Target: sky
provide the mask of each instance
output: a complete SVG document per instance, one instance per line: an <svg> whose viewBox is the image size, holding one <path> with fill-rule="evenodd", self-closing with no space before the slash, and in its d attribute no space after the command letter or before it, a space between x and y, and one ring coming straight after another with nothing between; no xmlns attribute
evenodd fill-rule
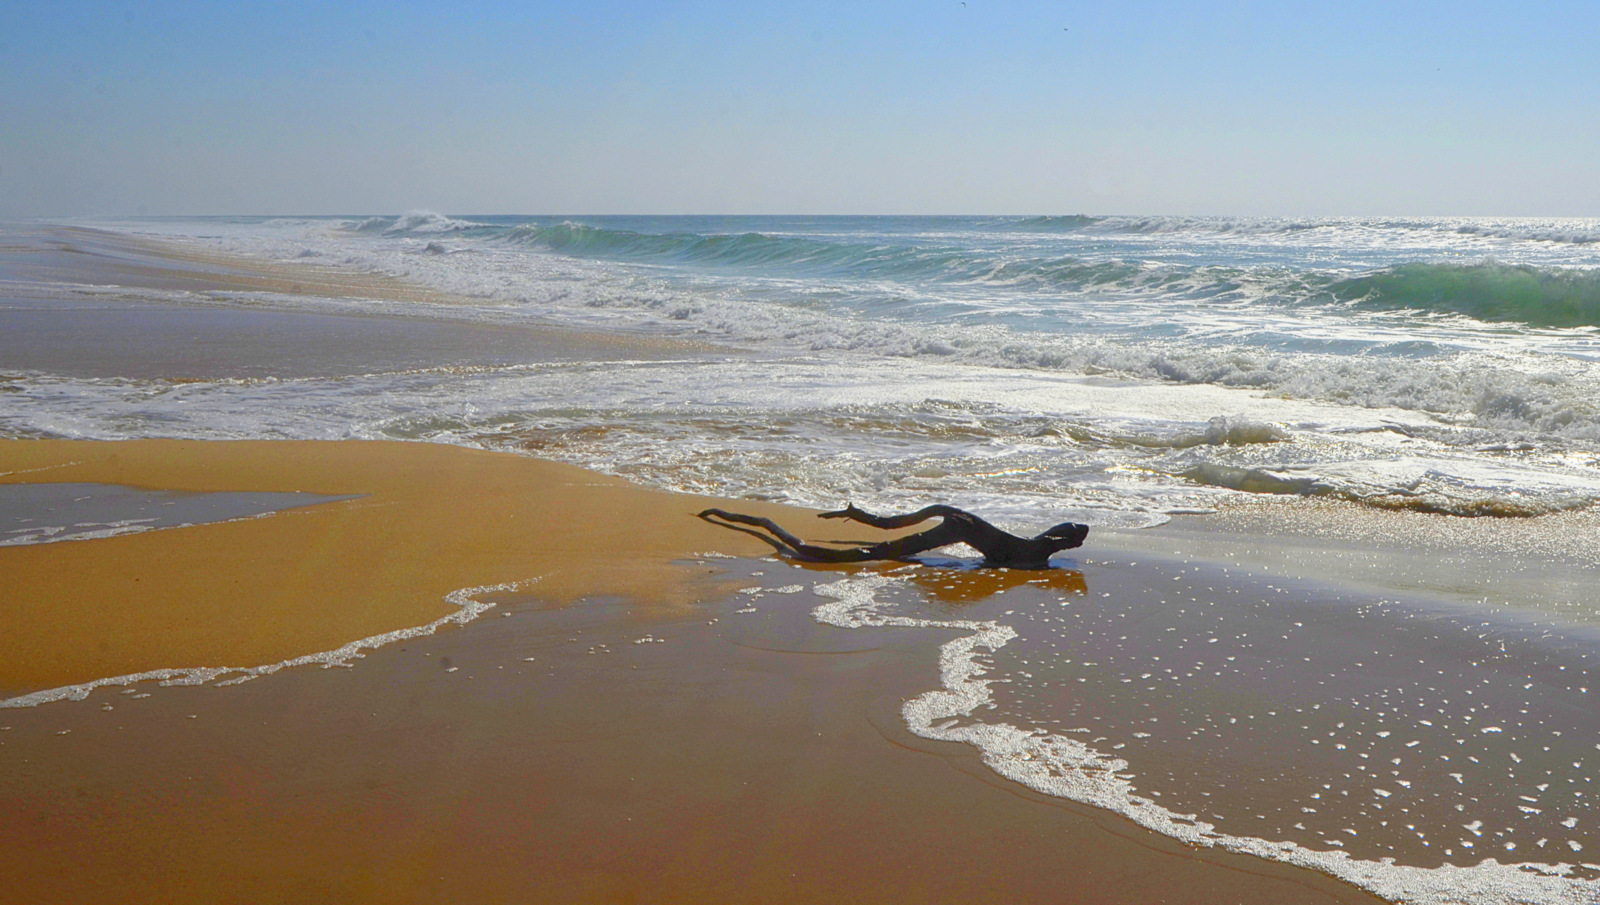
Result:
<svg viewBox="0 0 1600 905"><path fill-rule="evenodd" d="M1003 2L997 0L819 3L684 2L360 3L85 2L0 3L0 218L152 214L376 214L424 208L448 213L1165 214L1292 216L1600 216L1600 3L1586 2Z"/></svg>

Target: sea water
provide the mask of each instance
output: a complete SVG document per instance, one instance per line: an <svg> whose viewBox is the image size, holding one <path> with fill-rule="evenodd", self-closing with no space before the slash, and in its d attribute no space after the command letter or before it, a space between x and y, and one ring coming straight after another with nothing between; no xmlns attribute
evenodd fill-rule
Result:
<svg viewBox="0 0 1600 905"><path fill-rule="evenodd" d="M1150 525L1239 492L1326 496L1371 506L1471 515L1531 515L1592 505L1600 486L1600 221L1179 219L1171 218L803 218L445 217L416 214L354 219L147 221L102 226L177 236L228 251L393 273L466 299L436 304L141 291L169 303L336 311L374 318L549 324L710 342L719 352L680 360L487 367L376 367L359 376L171 384L149 379L64 380L46 368L6 369L0 431L13 436L359 437L421 439L530 450L659 486L827 506L868 498L888 509L953 498L1016 524L1071 518L1102 525Z"/></svg>
<svg viewBox="0 0 1600 905"><path fill-rule="evenodd" d="M1146 561L1144 573L1088 559L1065 564L1080 586L1014 584L1003 592L954 607L930 607L924 583L905 570L812 582L817 620L846 629L946 628L953 636L940 650L940 686L905 702L902 715L911 731L923 737L973 745L991 770L1040 792L1115 811L1151 829L1197 845L1242 852L1325 871L1399 903L1589 903L1600 893L1600 815L1593 778L1600 755L1600 718L1592 704L1600 639L1592 632L1563 633L1541 624L1400 599L1374 599L1335 587L1287 586L1211 564Z"/></svg>
<svg viewBox="0 0 1600 905"><path fill-rule="evenodd" d="M172 527L254 518L293 508L356 498L298 492L180 492L153 490L111 484L58 482L0 484L0 547L26 545L108 537Z"/></svg>
<svg viewBox="0 0 1600 905"><path fill-rule="evenodd" d="M468 322L489 327L554 326L682 341L683 355L639 359L440 362L222 379L108 376L0 365L0 436L413 439L531 452L672 489L836 508L849 500L881 512L952 502L1028 533L1066 519L1088 522L1099 532L1068 566L1082 581L992 595L976 606L941 609L939 592L902 575L811 582L820 620L856 630L946 624L941 687L907 705L906 721L918 734L977 745L996 772L1040 790L1116 810L1162 833L1325 869L1400 901L1594 901L1599 823L1590 780L1600 759L1594 702L1600 595L1583 579L1600 565L1600 541L1580 534L1515 549L1466 578L1417 580L1402 591L1176 558L1116 556L1120 537L1251 500L1430 513L1441 524L1557 524L1600 503L1600 221L1446 219L1296 220L1118 217L807 218L455 217L416 213L398 217L189 219L86 224L239 254L389 273L451 295L431 302L328 299L269 293L88 289L40 280L4 287L15 298L342 314L385 324ZM1538 599L1560 583L1559 607Z"/></svg>

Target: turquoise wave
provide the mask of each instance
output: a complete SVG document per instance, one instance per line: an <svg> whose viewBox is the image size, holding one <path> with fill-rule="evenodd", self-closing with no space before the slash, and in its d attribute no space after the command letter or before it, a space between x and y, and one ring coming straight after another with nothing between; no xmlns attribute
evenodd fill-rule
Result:
<svg viewBox="0 0 1600 905"><path fill-rule="evenodd" d="M1413 263L1334 282L1327 289L1336 300L1371 309L1463 314L1484 321L1524 323L1541 327L1600 326L1600 270L1536 268L1532 266L1489 263L1465 265L1451 264Z"/></svg>
<svg viewBox="0 0 1600 905"><path fill-rule="evenodd" d="M1087 261L1071 257L1027 260L950 247L833 242L758 233L704 235L693 233L645 233L570 223L555 225L522 225L510 228L503 241L584 257L611 258L736 267L781 274L799 272L809 276L842 276L890 280L1026 282L1059 288L1098 286L1128 281L1143 276L1146 270L1139 264L1120 261Z"/></svg>
<svg viewBox="0 0 1600 905"><path fill-rule="evenodd" d="M1038 253L891 238L878 242L753 232L644 231L574 222L494 224L416 213L396 218L372 218L351 227L357 232L426 237L447 234L582 257L733 269L777 277L830 278L937 284L981 283L1023 290L1173 294L1190 301L1223 299L1273 305L1339 305L1367 311L1407 311L1464 315L1488 322L1513 322L1538 327L1600 326L1600 269L1501 264L1408 263L1350 276L1294 268L1180 264ZM1073 215L1003 220L1002 228L1039 231L1135 231L1223 227L1284 232L1323 227L1317 223L1282 221L1201 221L1190 218L1126 218Z"/></svg>

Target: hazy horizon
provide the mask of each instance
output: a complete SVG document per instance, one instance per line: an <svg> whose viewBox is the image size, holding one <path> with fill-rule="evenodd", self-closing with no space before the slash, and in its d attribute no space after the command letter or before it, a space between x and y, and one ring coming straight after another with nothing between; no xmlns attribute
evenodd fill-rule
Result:
<svg viewBox="0 0 1600 905"><path fill-rule="evenodd" d="M86 4L0 10L0 117L0 218L153 215L322 215L430 210L454 213L953 215L1112 213L1139 215L1580 217L1600 215L1600 181L1591 164L1600 140L1600 65L1586 45L1600 29L1600 9L1579 3L1358 5L1311 13L1264 3L1128 3L1114 9L954 0L861 7L830 3L754 10L734 3L543 3L536 8L289 4L248 10L165 2L125 11Z"/></svg>
<svg viewBox="0 0 1600 905"><path fill-rule="evenodd" d="M1450 220L1561 221L1590 222L1600 217L1584 215L1411 214L1401 213L1371 214L1231 214L1176 212L1063 210L902 213L831 212L807 213L784 211L763 212L569 211L457 211L409 207L405 208L319 212L283 211L180 212L70 213L21 215L4 219L17 223L62 221L91 222L227 219L318 219L395 218L421 216L464 220L521 218L692 219L781 219L790 217L820 219L885 219L1060 218L1083 217L1095 220L1158 218L1205 220L1395 220Z"/></svg>

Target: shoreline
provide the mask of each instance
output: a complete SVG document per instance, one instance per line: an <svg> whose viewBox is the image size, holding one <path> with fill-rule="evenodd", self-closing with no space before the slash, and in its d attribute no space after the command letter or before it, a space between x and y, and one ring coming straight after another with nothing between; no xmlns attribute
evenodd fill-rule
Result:
<svg viewBox="0 0 1600 905"><path fill-rule="evenodd" d="M247 520L153 530L142 534L0 549L0 570L27 578L19 588L43 586L41 576L72 575L110 603L147 577L157 592L124 609L144 619L174 607L161 573L214 576L229 557L245 553L252 569L234 570L235 586L264 574L276 574L297 557L361 584L372 583L387 605L382 615L405 623L355 643L338 637L310 654L278 658L259 668L191 671L147 676L167 685L199 685L194 688L129 687L119 694L92 681L48 707L5 711L3 732L22 728L33 735L0 735L0 745L17 751L15 743L32 736L28 747L49 741L32 730L71 735L94 724L93 714L119 712L125 703L148 699L187 709L209 700L212 720L253 725L262 712L248 704L231 710L227 696L246 692L229 686L256 675L281 673L259 684L275 687L268 697L300 687L321 670L279 670L292 665L355 666L354 673L388 669L401 654L467 643L461 653L500 643L501 618L468 622L483 615L563 620L597 606L610 608L610 628L585 640L601 639L585 653L601 658L656 641L653 625L715 625L732 614L756 613L762 596L798 592L792 578L829 574L866 576L899 569L913 590L939 611L976 613L1035 595L1066 601L1098 594L1126 601L1139 585L1153 588L1165 574L1176 578L1198 562L1231 563L1217 552L1176 560L1152 554L1143 569L1116 548L1130 546L1108 532L1104 550L1081 551L1049 572L951 569L878 564L839 569L753 558L770 552L759 540L691 517L709 504L768 514L816 538L792 507L655 492L569 466L513 455L422 443L263 441L15 441L0 442L0 481L94 481L169 490L360 493L360 498L312 505ZM236 620L250 625L258 635L280 642L305 637L305 626L292 623L296 616L324 620L328 610L313 604L298 614L281 608L241 606L236 590L225 599L214 595L176 621L207 624L207 632L187 636L195 650L215 650ZM989 763L987 747L934 741L907 743L912 734L893 706L880 698L866 720L882 732L903 738L894 745L967 763L961 769L992 789L1074 810L1071 793L1037 794L1004 778L1011 773ZM1191 848L1173 834L1137 829L1144 819L1125 820L1117 807L1082 816L1112 836L1137 840L1135 845L1213 866L1216 858L1258 860L1251 855L1209 847ZM881 680L920 694L933 685L934 644L928 630L913 628L908 639L886 642L899 652ZM778 638L722 634L723 647L682 668L716 671L718 682L739 669L726 657L737 650L788 651L793 645L796 622L813 623L804 603L783 615L787 625ZM640 745L639 729L615 713L616 701L594 698L594 688L561 683L562 695L575 697L573 719L597 721L589 732L599 744L613 735ZM390 570L352 571L350 567L377 540L405 539ZM317 693L328 713L356 713L383 704L382 681L363 699L339 700L331 688ZM1341 882L1312 869L1315 881L1299 878L1335 901L1370 901ZM746 690L737 681L708 692L713 713L735 705ZM698 724L714 751L742 747L709 717ZM96 645L59 632L56 641L79 653L104 648L104 640L127 632L126 626L108 631ZM502 716L457 725L446 732L507 732ZM1250 872L1282 879L1300 870L1275 858ZM32 799L30 772L9 770L0 782L25 782L14 794ZM564 630L548 624L531 635L542 643L561 643ZM324 580L294 586L352 601L349 590L330 592ZM149 814L112 808L117 826L149 819ZM7 613L27 605L31 594L26 589L5 600ZM762 674L796 668L796 662L782 658L759 667ZM740 601L733 585L742 575L759 580ZM470 581L490 597L468 598L456 582ZM1106 889L1092 901L1141 901ZM823 646L860 651L855 639L831 639ZM1259 898L1239 891L1239 901L1283 901L1262 890ZM1145 551L1173 541L1140 534ZM453 614L437 615L441 596L460 608ZM503 658L496 671L534 660ZM1245 575L1229 580L1224 567L1219 578L1240 589ZM289 621L279 625L261 622L261 612ZM525 694L515 683L491 694ZM186 769L206 771L221 764L189 763ZM532 738L520 744L537 751L542 743ZM148 704L149 710L167 712L167 704ZM445 676L458 669L443 659ZM824 750L817 756L838 757L840 752ZM1173 894L1177 887L1162 885L1163 895ZM601 885L615 892L610 875ZM119 589L107 576L124 578ZM568 806L585 808L581 796ZM958 732L947 741L965 741Z"/></svg>
<svg viewBox="0 0 1600 905"><path fill-rule="evenodd" d="M50 867L83 863L85 881L195 902L240 895L368 900L484 898L748 898L736 878L754 876L761 898L797 898L785 884L819 865L849 865L841 876L807 877L801 899L833 902L867 888L879 899L1063 898L1063 872L1082 901L1373 901L1320 869L1408 901L1585 902L1599 869L1583 781L1593 611L1595 513L1471 521L1321 501L1254 501L1142 531L1100 529L1048 573L969 569L934 555L927 566L816 567L773 561L757 539L691 518L708 505L770 516L813 541L880 533L813 520L803 508L659 492L574 467L462 446L396 441L0 440L0 482L92 482L162 491L234 494L304 492L353 497L255 517L62 543L0 547L0 610L0 701L58 699L48 707L0 709L0 825L26 841L4 870L44 887ZM183 260L178 250L100 236L74 275L97 286L126 263L170 259L203 288L126 293L95 309L100 347L65 328L43 359L109 374L137 365L160 382L192 372L353 375L398 352L439 370L580 361L638 362L632 339L509 327L504 350L476 348L485 327L422 328L432 320L312 313L233 280L231 269L360 307L330 282L290 282L297 261ZM869 589L880 574L894 625L825 611L833 576ZM72 286L4 310L28 347L28 326L80 316ZM1078 740L1100 767L1125 760L1130 773L1061 787ZM949 693L975 704L963 717L905 711L912 701ZM171 323L213 331L224 359L170 339ZM189 864L229 865L241 840L254 874L196 878ZM270 413L241 409L250 436L273 433ZM116 358L103 344L136 335L149 343ZM1383 832L1398 807L1417 833ZM950 629L993 625L992 645ZM655 353L692 356L693 348L662 340ZM184 302L196 290L244 303ZM1538 754L1533 726L1554 730ZM1339 784L1326 802L1310 783ZM630 784L656 772L649 795Z"/></svg>
<svg viewBox="0 0 1600 905"><path fill-rule="evenodd" d="M664 606L681 606L703 599L676 561L707 548L759 554L760 542L692 518L701 509L729 501L659 493L571 466L514 455L432 444L377 441L90 441L0 440L0 482L91 482L169 491L309 492L360 497L287 510L256 518L156 530L99 539L0 548L0 632L10 655L0 659L0 692L8 697L159 670L252 669L338 649L354 641L431 623L456 611L446 599L463 589L539 581L541 596L560 604L591 594L622 595ZM739 503L757 514L776 514L784 507Z"/></svg>
<svg viewBox="0 0 1600 905"><path fill-rule="evenodd" d="M84 700L0 713L0 823L16 843L0 854L0 866L19 892L66 902L102 900L108 890L132 902L316 896L361 902L541 899L567 901L838 901L851 895L887 901L1056 900L1108 903L1362 903L1379 901L1323 874L1223 851L1200 849L1140 828L1118 815L1035 792L991 772L974 748L915 737L900 718L901 701L938 686L938 648L952 636L940 628L850 633L818 622L797 585L872 569L817 569L746 555L685 560L704 603L673 608L613 595L590 595L556 608L539 587L495 596L488 618L372 651L351 669L296 669L243 685L97 689ZM994 596L990 585L945 603L959 608ZM1079 595L1079 586L1044 581L1043 593ZM64 882L56 868L69 860L80 867Z"/></svg>
<svg viewBox="0 0 1600 905"><path fill-rule="evenodd" d="M274 260L228 255L188 243L75 227L32 227L12 237L0 226L0 356L12 370L91 379L257 380L352 376L371 372L543 365L555 362L638 360L651 361L701 357L724 348L708 342L574 329L547 322L502 323L460 316L472 309L500 307L497 302L436 291L387 274L295 260ZM382 318L395 301L412 305L409 318Z"/></svg>
<svg viewBox="0 0 1600 905"><path fill-rule="evenodd" d="M320 670L287 667L354 667L355 674L394 667L396 657L441 645L459 650L458 665L501 642L501 620L522 616L559 623L598 606L610 613L610 628L589 630L587 656L603 658L660 641L653 627L708 625L767 610L761 599L775 594L788 604L778 634L716 631L692 663L666 666L688 670L659 689L658 707L669 707L682 683L705 683L740 671L738 651L792 652L799 634L820 654L848 654L886 646L899 652L871 688L850 692L876 694L885 682L926 698L938 672L944 672L947 690L959 697L985 685L950 679L949 649L935 636L990 625L1012 637L1012 628L970 621L986 611L993 620L999 606L1042 606L1047 611L1079 597L1085 607L1097 596L1115 598L1108 615L1144 618L1138 597L1193 570L1196 576L1163 592L1193 593L1202 582L1220 582L1264 602L1270 596L1248 570L1228 576L1235 561L1214 551L1175 559L1154 551L1174 537L1108 537L1105 550L1080 550L1047 572L948 568L882 563L841 568L774 560L758 539L692 517L708 504L773 515L812 537L835 526L818 522L808 531L798 508L652 491L576 468L521 456L418 443L374 443L370 441L47 441L21 440L0 442L0 484L51 478L183 491L320 492L363 496L290 509L247 520L160 529L124 536L0 548L0 572L21 578L0 595L8 620L34 603L36 617L50 612L56 602L44 588L64 574L74 575L75 593L113 605L77 609L98 613L100 636L61 631L50 637L60 648L48 652L37 629L32 636L5 625L9 652L46 651L43 660L61 665L67 654L95 654L73 666L103 661L109 641L162 635L169 644L139 652L170 651L175 635L195 652L194 664L217 664L242 625L271 643L320 643L315 651L290 653L246 667L161 668L99 676L9 700L0 720L0 749L32 736L28 750L49 740L29 729L51 728L57 737L90 728L96 713L111 713L134 701L156 700L191 709L203 699L211 702L211 720L254 726L262 712L248 704L233 711L226 702L243 680L279 673L260 684L298 689ZM962 771L1009 796L1034 796L1053 807L1088 807L1090 823L1148 849L1210 865L1228 859L1265 860L1250 872L1281 879L1280 871L1309 870L1319 880L1295 879L1336 900L1367 900L1335 876L1351 876L1378 890L1438 883L1420 868L1384 868L1370 877L1361 872L1374 861L1329 862L1311 851L1280 851L1265 839L1212 834L1206 822L1195 839L1169 808L1132 793L1123 781L1109 779L1112 795L1093 784L1055 788L1053 766L1041 774L1021 761L1049 760L1058 745L1076 745L1069 737L1023 738L1016 754L1016 729L973 723L976 732L948 728L937 711L919 717L880 696L866 719L878 732L902 739L893 745L963 762ZM934 618L874 620L871 605L849 617L843 610L825 618L794 578L841 576L866 589L892 571L900 576L892 584L925 600ZM587 733L602 745L614 736L640 746L640 729L588 684L562 683L562 695L573 699L573 720L595 722ZM286 564L298 560L324 572L289 588L301 609L266 595L252 603L237 592L240 585L267 588L260 577L285 575ZM384 630L349 641L348 619L331 619L325 599L365 604L360 617L393 620ZM353 714L384 705L384 682L360 699L342 700L328 687L317 693L319 711ZM891 641L816 640L817 620L839 628L889 627L908 636ZM710 715L684 716L710 739L712 762L746 746ZM390 540L399 559L386 568L351 571L350 564L372 548L374 539ZM433 732L508 732L504 717L484 714ZM227 591L184 601L172 595L186 578L204 577ZM735 680L701 702L721 714L747 691ZM565 630L547 624L522 639L561 644ZM25 782L10 795L32 798L26 771L4 771L0 783ZM759 675L797 669L795 660L779 657L759 666ZM1090 750L1089 775L1124 762ZM113 809L117 825L149 819L149 813ZM528 695L520 684L498 684L490 697ZM135 683L121 692L104 686L142 680L189 688L152 688ZM1239 891L1239 902L1273 902L1275 894ZM496 673L540 657L501 658ZM1316 593L1317 579L1300 579L1295 593ZM810 710L823 705L804 696L785 705ZM995 702L982 692L965 707L992 707ZM471 695L455 703L468 710L486 704ZM1143 568L1117 547L1140 548ZM211 771L225 764L189 763L189 771ZM1507 881L1523 881L1515 865L1504 865ZM1106 891L1095 902L1134 901ZM538 738L519 742L530 753L542 748ZM327 641L310 641L308 619ZM824 747L815 756L837 759L841 752ZM459 669L442 655L445 677ZM180 625L203 626L203 632L179 633ZM997 652L1006 642L984 641L972 638ZM152 712L165 712L166 704L140 704ZM440 600L457 609L438 615ZM1192 541L1199 535L1186 528L1180 535ZM50 707L15 707L49 700ZM614 892L612 875L601 886ZM580 795L570 807L587 807ZM169 620L153 633L150 623ZM754 588L733 586L754 579ZM1147 769L1147 756L1133 769ZM382 599L363 601L359 592ZM1249 538L1234 534L1235 545Z"/></svg>

